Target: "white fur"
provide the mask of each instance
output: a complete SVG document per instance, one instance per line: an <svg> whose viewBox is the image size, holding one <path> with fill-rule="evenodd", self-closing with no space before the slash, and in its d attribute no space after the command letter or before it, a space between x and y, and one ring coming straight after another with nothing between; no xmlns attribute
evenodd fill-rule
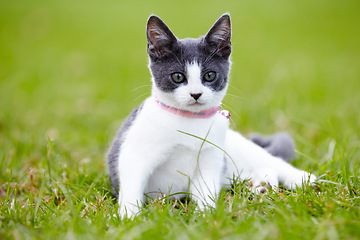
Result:
<svg viewBox="0 0 360 240"><path fill-rule="evenodd" d="M280 182L290 189L301 186L304 181L314 182L316 178L309 173L299 170L282 160L269 154L263 149L230 129L228 119L219 114L207 119L188 118L166 111L156 103L155 98L169 105L192 111L201 111L219 105L227 90L215 92L201 84L201 66L196 63L189 63L186 69L188 84L177 88L173 93L164 93L153 84L153 96L145 100L141 110L124 137L124 141L121 147L118 162L118 170L120 181L120 189L119 200L121 217L127 216L132 217L137 213L144 200L144 193L154 197L158 195L182 193L173 197L182 197L184 192L190 193L192 199L197 201L200 211L209 206L214 207L217 196L223 184L230 184L234 176L238 176L242 179L251 178L255 190L261 191L264 183L274 186L278 186ZM198 100L199 104L193 105L196 101L189 95L193 93L203 93ZM230 158L220 149L224 149ZM207 142L202 141L206 138Z"/></svg>

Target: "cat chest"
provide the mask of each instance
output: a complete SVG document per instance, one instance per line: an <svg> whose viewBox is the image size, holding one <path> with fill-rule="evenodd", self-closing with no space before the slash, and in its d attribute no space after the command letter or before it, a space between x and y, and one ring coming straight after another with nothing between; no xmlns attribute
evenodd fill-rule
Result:
<svg viewBox="0 0 360 240"><path fill-rule="evenodd" d="M201 151L195 151L183 145L178 145L171 150L167 156L166 160L162 164L156 168L150 177L145 190L145 193L149 194L152 197L157 197L161 192L161 195L165 195L183 192L188 192L190 184L191 179L193 179L198 169L198 160L201 155ZM173 196L176 198L181 198L183 194Z"/></svg>
<svg viewBox="0 0 360 240"><path fill-rule="evenodd" d="M145 193L152 197L156 197L159 193L166 194L170 194L182 192L187 192L191 182L198 170L198 160L207 152L217 148L224 149L225 140L229 124L227 119L220 115L215 115L214 117L206 119L196 119L179 116L161 109L152 102L146 101L142 110L130 129L122 146L123 159L127 161L132 156L136 157L132 159L152 171L146 184ZM223 157L219 156L219 161L223 161ZM178 195L177 197L182 197L182 195Z"/></svg>

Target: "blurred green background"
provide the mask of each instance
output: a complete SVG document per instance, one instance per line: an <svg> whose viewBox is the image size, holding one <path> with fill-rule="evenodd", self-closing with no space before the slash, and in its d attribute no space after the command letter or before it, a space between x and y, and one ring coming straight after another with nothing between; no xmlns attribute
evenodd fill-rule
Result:
<svg viewBox="0 0 360 240"><path fill-rule="evenodd" d="M147 64L145 27L148 16L153 13L161 17L179 38L204 35L220 15L228 11L232 16L233 42L231 82L229 94L223 102L232 113L232 126L245 134L252 132L270 133L281 130L287 130L295 137L298 151L310 157L304 161L311 165L311 161L326 162L329 158L329 144L334 143L353 162L359 164L360 122L359 104L360 98L360 1L311 0L299 1L292 0L268 1L261 0L181 1L38 1L0 0L0 7L0 176L0 181L5 181L4 177L12 168L12 175L17 178L25 174L28 168L46 169L49 150L48 136L56 146L52 160L67 168L85 164L92 172L105 172L104 157L110 142L121 122L133 108L137 106L150 94L151 86Z"/></svg>

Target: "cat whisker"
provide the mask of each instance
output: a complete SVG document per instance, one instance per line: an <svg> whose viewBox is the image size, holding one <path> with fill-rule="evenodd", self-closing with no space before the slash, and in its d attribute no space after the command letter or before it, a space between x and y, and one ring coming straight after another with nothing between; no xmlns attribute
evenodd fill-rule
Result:
<svg viewBox="0 0 360 240"><path fill-rule="evenodd" d="M179 109L180 108L180 104L176 103L177 104L172 104L168 106L171 108L178 108Z"/></svg>
<svg viewBox="0 0 360 240"><path fill-rule="evenodd" d="M144 96L149 95L151 95L151 92L147 92L145 93L140 95L134 99L133 98L132 103L136 102L136 101Z"/></svg>
<svg viewBox="0 0 360 240"><path fill-rule="evenodd" d="M145 84L147 85L143 85L135 88L130 91L133 92L142 88L149 87L153 86L150 84Z"/></svg>
<svg viewBox="0 0 360 240"><path fill-rule="evenodd" d="M227 93L228 94L224 97L227 98L229 96L233 98L239 99L243 101L247 101L248 100L244 97L242 97L240 96Z"/></svg>
<svg viewBox="0 0 360 240"><path fill-rule="evenodd" d="M209 60L210 62L210 60L214 55L222 50L228 46L224 45L223 47L219 48L219 47L214 50L205 60L203 63L204 64L206 64Z"/></svg>
<svg viewBox="0 0 360 240"><path fill-rule="evenodd" d="M182 64L180 60L176 54L172 53L171 52L172 57L173 55L177 61L180 65ZM182 53L182 52L181 51L181 53Z"/></svg>
<svg viewBox="0 0 360 240"><path fill-rule="evenodd" d="M232 84L228 83L230 84L228 86L234 89L240 94L242 94L242 91L236 87Z"/></svg>
<svg viewBox="0 0 360 240"><path fill-rule="evenodd" d="M204 60L203 65L205 65L209 60L210 62L210 60L217 52L218 51L214 51Z"/></svg>

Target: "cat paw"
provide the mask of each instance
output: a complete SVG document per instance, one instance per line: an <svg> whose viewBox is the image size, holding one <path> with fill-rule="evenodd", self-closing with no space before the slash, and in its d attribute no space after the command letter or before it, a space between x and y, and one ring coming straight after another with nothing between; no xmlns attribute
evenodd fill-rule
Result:
<svg viewBox="0 0 360 240"><path fill-rule="evenodd" d="M277 172L272 169L266 168L262 168L264 169L259 169L253 174L256 175L252 177L251 183L252 187L252 191L256 194L265 194L271 189L279 185Z"/></svg>
<svg viewBox="0 0 360 240"><path fill-rule="evenodd" d="M216 202L209 198L205 200L204 201L200 199L192 199L195 200L197 202L196 211L201 212L203 212L207 210L216 208Z"/></svg>
<svg viewBox="0 0 360 240"><path fill-rule="evenodd" d="M120 204L119 213L120 219L126 219L124 218L132 219L136 216L139 211L139 207L131 204L124 205L126 204L122 204L121 206Z"/></svg>
<svg viewBox="0 0 360 240"><path fill-rule="evenodd" d="M266 194L269 190L273 188L273 184L272 186L269 182L262 181L260 182L254 182L250 183L252 184L252 192L258 195Z"/></svg>
<svg viewBox="0 0 360 240"><path fill-rule="evenodd" d="M284 187L290 190L294 190L298 188L302 188L308 185L313 186L316 180L316 176L307 172L304 171L300 171L298 172L288 176L283 183Z"/></svg>

